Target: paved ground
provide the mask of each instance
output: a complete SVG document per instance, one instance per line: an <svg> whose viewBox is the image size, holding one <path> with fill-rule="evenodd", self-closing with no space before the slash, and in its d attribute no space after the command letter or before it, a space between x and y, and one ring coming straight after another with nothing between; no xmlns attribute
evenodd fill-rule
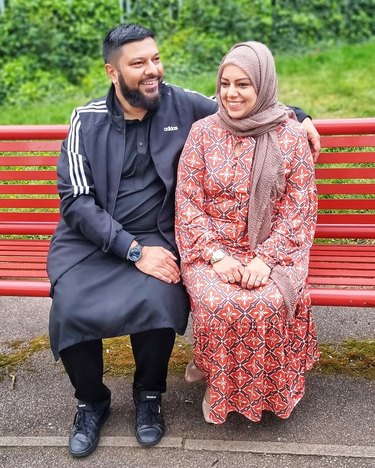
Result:
<svg viewBox="0 0 375 468"><path fill-rule="evenodd" d="M308 376L307 393L288 420L281 420L266 413L260 424L255 424L233 413L222 427L207 425L201 416L200 403L203 392L203 383L186 384L181 376L170 376L168 390L163 402L168 431L162 443L155 448L145 449L138 447L133 436L133 406L131 400L131 378L109 378L105 381L113 391L112 415L103 429L101 443L94 454L80 461L71 458L67 450L67 436L74 414L75 401L67 378L60 363L55 364L49 350L34 355L27 365L17 370L14 389L8 376L0 382L0 468L59 467L117 467L132 468L151 467L160 468L179 467L183 468L198 467L265 467L323 467L354 468L375 466L374 382L338 376L323 376L313 373ZM14 339L27 339L47 333L49 299L0 297L0 351L6 349L6 341ZM375 318L374 309L316 308L315 314L320 342L336 342L350 337L361 338L375 338ZM185 339L191 339L188 332Z"/></svg>

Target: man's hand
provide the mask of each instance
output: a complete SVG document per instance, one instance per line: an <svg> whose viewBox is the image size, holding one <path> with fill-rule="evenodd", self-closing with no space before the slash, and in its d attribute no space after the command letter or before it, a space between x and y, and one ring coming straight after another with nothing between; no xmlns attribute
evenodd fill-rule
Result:
<svg viewBox="0 0 375 468"><path fill-rule="evenodd" d="M146 274L154 277L167 283L178 283L180 280L180 271L176 262L177 258L168 250L160 246L143 246L141 259L135 262L135 266L141 271Z"/></svg>
<svg viewBox="0 0 375 468"><path fill-rule="evenodd" d="M267 282L271 271L270 267L259 258L255 256L248 265L244 267L244 272L242 276L241 287L248 289L265 285Z"/></svg>
<svg viewBox="0 0 375 468"><path fill-rule="evenodd" d="M317 161L319 156L320 150L320 136L315 127L311 119L307 117L303 120L302 125L306 131L307 133L307 137L309 141L311 152L313 156L315 162Z"/></svg>

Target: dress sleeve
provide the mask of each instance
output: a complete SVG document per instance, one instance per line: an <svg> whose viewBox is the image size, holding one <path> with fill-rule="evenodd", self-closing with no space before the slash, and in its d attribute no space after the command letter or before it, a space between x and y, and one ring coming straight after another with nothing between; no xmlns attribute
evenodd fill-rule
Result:
<svg viewBox="0 0 375 468"><path fill-rule="evenodd" d="M218 241L211 223L210 218L205 211L205 200L206 198L204 188L205 166L204 153L205 149L200 124L194 124L189 134L179 161L176 194L176 218L175 223L176 241L183 264L184 263L191 263L200 258L208 262L216 249L223 248Z"/></svg>
<svg viewBox="0 0 375 468"><path fill-rule="evenodd" d="M81 126L78 113L74 111L72 115L71 122L67 138L63 143L57 169L58 175L58 190L60 198L60 215L71 229L77 231L104 251L125 259L130 245L134 238L131 234L124 230L121 224L116 221L97 201L95 185L89 161L85 151Z"/></svg>
<svg viewBox="0 0 375 468"><path fill-rule="evenodd" d="M295 258L308 257L315 233L317 210L317 194L315 182L314 164L305 133L302 128L294 126L291 131L286 131L279 139L283 153L287 155L289 163L286 170L287 175L285 195L277 204L276 210L273 219L271 234L264 242L255 248L255 254L265 262L271 268L277 264L293 266Z"/></svg>

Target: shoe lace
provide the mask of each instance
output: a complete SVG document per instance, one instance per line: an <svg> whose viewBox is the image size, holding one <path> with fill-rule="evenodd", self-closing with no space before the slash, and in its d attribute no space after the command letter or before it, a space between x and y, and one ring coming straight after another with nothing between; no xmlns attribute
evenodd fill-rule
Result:
<svg viewBox="0 0 375 468"><path fill-rule="evenodd" d="M156 423L159 423L159 416L161 412L161 406L156 402L145 402L140 405L139 410L139 416L143 423L147 425L152 425Z"/></svg>
<svg viewBox="0 0 375 468"><path fill-rule="evenodd" d="M78 408L76 415L75 414L74 425L75 427L77 432L86 432L89 427L90 423L92 420L93 413L88 411L81 408Z"/></svg>

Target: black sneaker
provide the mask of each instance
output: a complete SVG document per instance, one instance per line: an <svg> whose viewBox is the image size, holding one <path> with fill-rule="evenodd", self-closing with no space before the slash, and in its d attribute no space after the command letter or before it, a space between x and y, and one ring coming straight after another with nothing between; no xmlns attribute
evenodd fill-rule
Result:
<svg viewBox="0 0 375 468"><path fill-rule="evenodd" d="M109 416L110 410L110 400L106 400L102 402L93 404L83 402L83 401L78 400L77 411L69 439L69 450L72 456L77 457L83 457L88 455L94 451L98 444L100 436L100 431L102 426Z"/></svg>
<svg viewBox="0 0 375 468"><path fill-rule="evenodd" d="M165 433L165 424L161 407L161 396L160 392L153 392L141 391L134 400L136 407L136 417L135 428L136 438L140 445L145 446L152 446L157 444L161 440Z"/></svg>

